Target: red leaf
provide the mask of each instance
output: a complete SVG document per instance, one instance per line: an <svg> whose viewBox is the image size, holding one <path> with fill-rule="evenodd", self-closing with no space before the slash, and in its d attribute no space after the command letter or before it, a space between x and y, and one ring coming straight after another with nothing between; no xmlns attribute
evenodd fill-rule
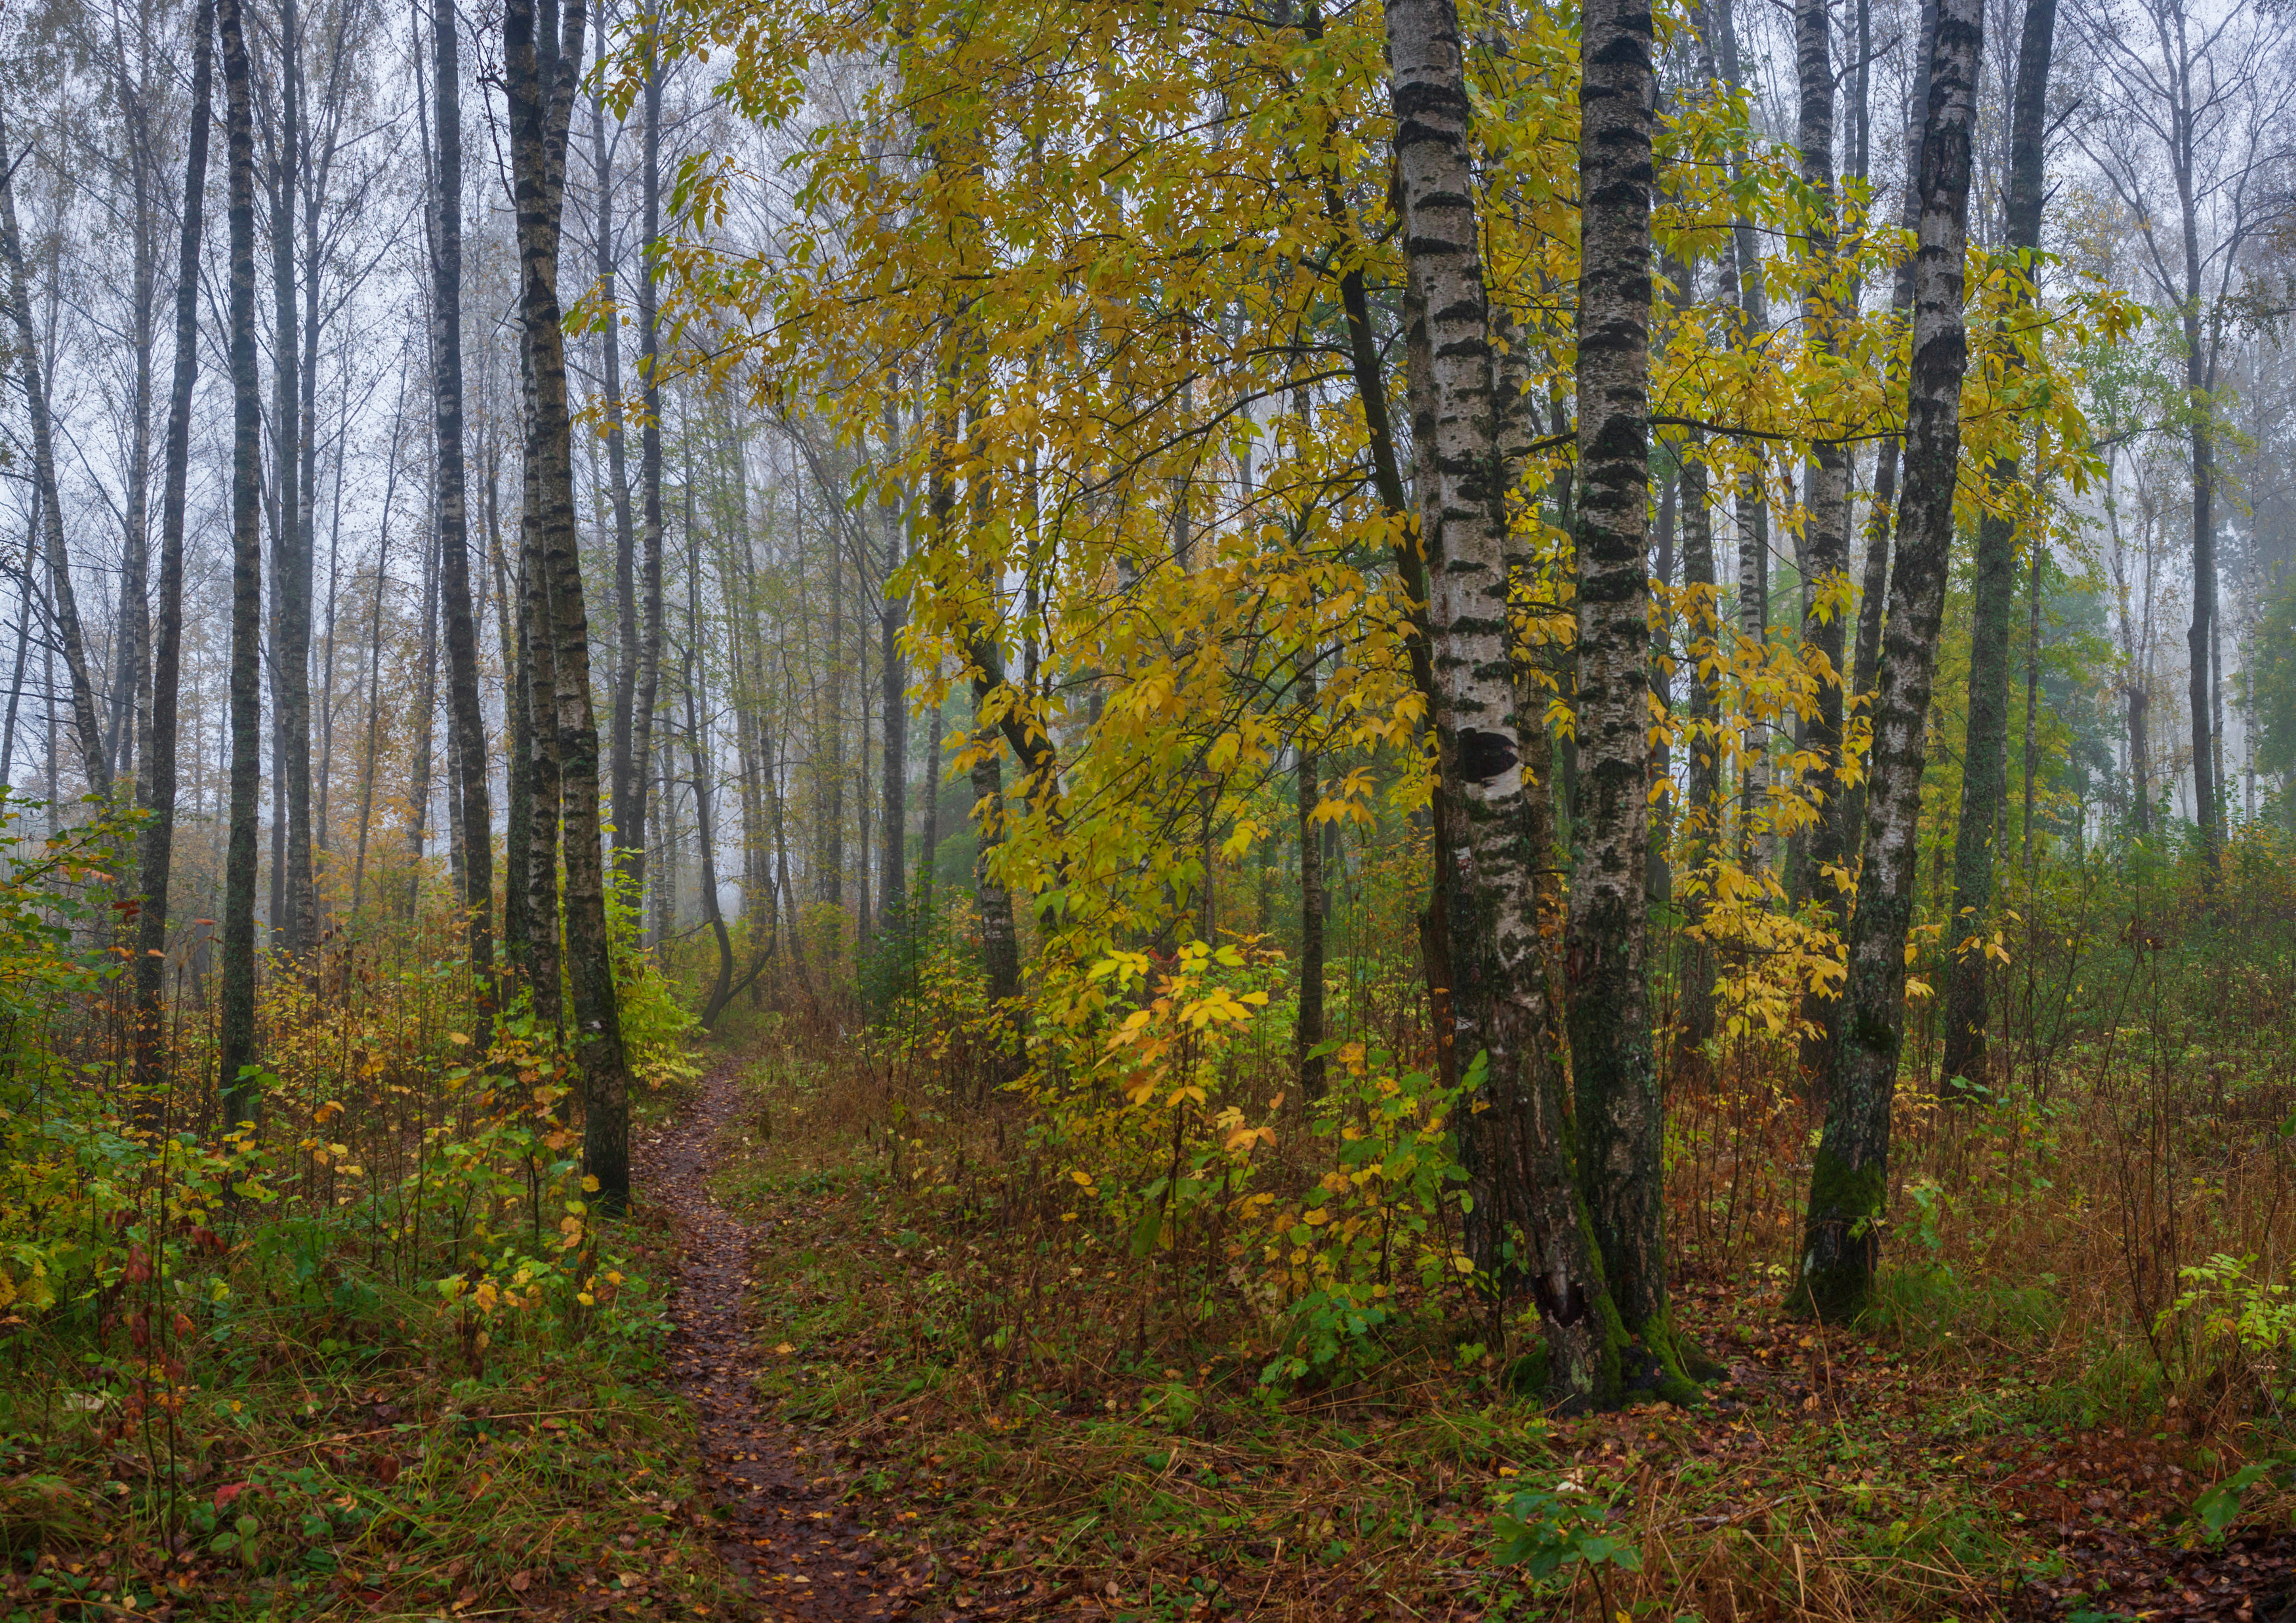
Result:
<svg viewBox="0 0 2296 1623"><path fill-rule="evenodd" d="M227 1507L249 1488L250 1484L245 1481L219 1486L215 1491L213 1502L215 1509L219 1512Z"/></svg>

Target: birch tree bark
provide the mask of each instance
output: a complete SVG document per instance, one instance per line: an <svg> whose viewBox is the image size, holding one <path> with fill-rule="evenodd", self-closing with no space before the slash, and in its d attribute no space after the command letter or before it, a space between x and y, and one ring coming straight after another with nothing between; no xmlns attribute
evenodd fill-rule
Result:
<svg viewBox="0 0 2296 1623"><path fill-rule="evenodd" d="M562 312L556 283L568 131L583 46L586 13L583 1L509 0L504 12L504 60L521 266L521 340L529 359L528 497L545 566L550 619L536 639L554 638L554 720L560 751L566 941L573 1044L584 1073L584 1163L603 1211L618 1214L628 1202L627 1068L622 1041L604 901L598 742L589 674L589 636L578 558Z"/></svg>
<svg viewBox="0 0 2296 1623"><path fill-rule="evenodd" d="M1813 1166L1801 1271L1788 1307L1835 1323L1854 1316L1867 1301L1876 1266L1887 1175L1891 1111L1903 1035L1905 953L1917 864L1921 779L1926 761L1926 726L1953 537L1953 504L1960 448L1960 391L1967 364L1964 273L1977 75L1983 39L1980 0L1939 0L1919 176L1922 210L1915 266L1913 358L1909 374L1904 488L1879 673L1865 857L1848 944L1849 965L1838 1039L1824 1084L1828 1113Z"/></svg>
<svg viewBox="0 0 2296 1623"><path fill-rule="evenodd" d="M1436 836L1447 848L1445 920L1450 983L1446 1046L1462 1075L1475 1078L1479 1097L1463 1139L1474 1203L1470 1245L1479 1266L1498 1273L1503 1241L1519 1227L1526 1245L1521 1263L1541 1316L1552 1386L1566 1407L1612 1401L1621 1383L1622 1331L1581 1210L1562 1069L1547 1043L1546 984L1535 909L1535 851L1506 614L1505 508L1495 417L1493 345L1478 235L1467 90L1457 15L1452 0L1392 0L1384 15L1395 129L1396 185L1406 242L1412 325L1410 381L1421 468L1418 517L1426 562L1444 818Z"/></svg>
<svg viewBox="0 0 2296 1623"><path fill-rule="evenodd" d="M1996 840L2006 791L2012 619L2016 588L2016 525L2005 515L1988 512L1980 521L1976 545L1970 681L1960 817L1956 834L1954 904L1948 930L1948 972L1942 1076L1980 1085L1987 1079L1986 955L1971 942L1984 932L1993 900ZM2036 276L2043 209L2047 90L2056 12L2055 0L2028 0L2012 107L2011 148L2005 225L2005 245L2026 258L2028 276ZM1995 459L1987 478L2005 496L2019 480L2018 459L2013 455ZM2021 307L2030 300L2030 281L2013 295ZM2014 354L2008 365L2022 370Z"/></svg>
<svg viewBox="0 0 2296 1623"><path fill-rule="evenodd" d="M1850 692L1852 701L1871 707L1876 681L1888 587L1893 521L1902 447L1899 437L1884 437L1878 450L1874 496L1866 527L1866 551ZM1926 123L1931 57L1936 28L1936 0L1923 0L1915 80L1907 105L1905 152L1907 181L1901 210L1901 224L1909 234L1918 232L1921 204L1919 180L1920 152ZM1915 259L1909 256L1897 266L1892 291L1893 320L1909 320L1913 304ZM1849 858L1856 860L1862 844L1867 790L1862 781L1849 795ZM1885 393L1893 397L1903 380L1894 375L1885 379Z"/></svg>
<svg viewBox="0 0 2296 1623"><path fill-rule="evenodd" d="M1569 1015L1581 1182L1611 1297L1647 1365L1628 1378L1656 1381L1666 1395L1686 1398L1689 1381L1675 1352L1665 1277L1662 1119L1649 1025L1646 887L1650 786L1649 329L1654 290L1651 212L1654 184L1654 26L1650 0L1592 0L1583 17L1580 150L1581 269L1578 305L1577 640L1578 841L1567 935Z"/></svg>

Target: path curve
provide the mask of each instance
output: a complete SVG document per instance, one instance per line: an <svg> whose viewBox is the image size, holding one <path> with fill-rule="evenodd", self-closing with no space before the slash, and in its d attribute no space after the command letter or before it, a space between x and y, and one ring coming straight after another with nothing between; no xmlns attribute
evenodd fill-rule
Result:
<svg viewBox="0 0 2296 1623"><path fill-rule="evenodd" d="M750 1280L748 1258L771 1230L742 1223L716 1200L708 1185L719 1137L740 1121L739 1062L728 1060L711 1068L701 1097L659 1131L641 1137L634 1158L644 1200L664 1209L675 1222L679 1259L668 1352L673 1376L695 1414L702 1477L716 1501L716 1548L754 1607L751 1616L781 1623L852 1623L908 1617L922 1586L922 1575L904 1570L891 1552L880 1550L864 1524L830 1483L816 1487L791 1450L792 1433L762 1411L751 1385L758 1354L743 1299Z"/></svg>

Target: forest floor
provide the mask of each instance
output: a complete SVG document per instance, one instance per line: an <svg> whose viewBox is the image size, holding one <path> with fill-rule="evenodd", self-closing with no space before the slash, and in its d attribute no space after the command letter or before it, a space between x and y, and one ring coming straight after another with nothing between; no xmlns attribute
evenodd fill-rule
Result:
<svg viewBox="0 0 2296 1623"><path fill-rule="evenodd" d="M1768 1282L1693 1283L1677 1299L1682 1320L1730 1370L1696 1414L1656 1406L1562 1422L1505 1394L1488 1361L1453 1370L1419 1348L1386 1368L1311 1395L1273 1397L1257 1383L1259 1361L1218 1349L1124 1347L1140 1283L1111 1274L1039 1305L1038 1357L996 1347L997 1301L1018 1283L889 1164L882 1131L859 1132L831 1067L785 1057L718 1074L677 1152L699 1164L699 1134L715 1135L717 1194L744 1226L722 1225L706 1204L684 1217L710 1230L688 1291L747 1287L756 1320L746 1339L698 1351L713 1472L747 1453L731 1502L750 1503L759 1483L777 1521L734 1521L734 1535L766 1539L767 1618L912 1616L922 1619L1292 1619L1590 1618L1855 1619L2296 1620L2296 1541L2261 1504L2223 1540L2204 1540L2188 1514L2195 1496L2233 1463L2165 1422L2103 1420L2062 1387L2041 1385L1977 1306L1916 1332L1816 1331L1782 1321ZM1639 1562L1576 1562L1545 1581L1493 1562L1493 1512L1528 1487L1617 1506L1606 1529L1632 1540ZM781 1529L807 1519L828 1529L829 1573ZM812 1611L783 1599L801 1570L814 1578ZM755 1412L726 1383L753 1368ZM705 1334L736 1334L716 1308Z"/></svg>
<svg viewBox="0 0 2296 1623"><path fill-rule="evenodd" d="M2226 1539L2207 1539L2190 1513L2200 1492L2238 1463L2223 1430L2114 1411L2034 1371L2004 1291L1902 1297L1893 1328L1817 1332L1781 1320L1768 1278L1691 1282L1677 1295L1681 1321L1730 1371L1694 1414L1657 1406L1562 1422L1504 1389L1504 1357L1433 1334L1315 1392L1269 1389L1235 1324L1151 1331L1148 1275L1031 1265L1043 1242L967 1215L902 1154L887 1094L833 1054L726 1048L707 1056L704 1082L651 1104L636 1134L642 1202L621 1238L632 1279L614 1315L578 1341L499 1328L492 1346L410 1284L319 1273L323 1295L248 1302L190 1354L193 1396L169 1438L78 1399L94 1373L60 1384L0 1438L0 1620L628 1618L816 1623L997 1620L1689 1619L2296 1623L2296 1545L2285 1498L2257 1496ZM1529 1492L1546 1521L1612 1555L1542 1576L1496 1562L1496 1515Z"/></svg>

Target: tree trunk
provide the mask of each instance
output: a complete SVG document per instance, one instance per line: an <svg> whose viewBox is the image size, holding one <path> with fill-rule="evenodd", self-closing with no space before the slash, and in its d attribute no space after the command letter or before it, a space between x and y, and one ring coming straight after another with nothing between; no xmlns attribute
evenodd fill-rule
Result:
<svg viewBox="0 0 2296 1623"><path fill-rule="evenodd" d="M2021 831L2024 862L2030 884L2038 848L2035 839L2036 785L2038 765L2038 711L2040 692L2043 598L2047 553L2045 544L2030 545L2026 696L2022 747L2023 788ZM2253 799L2253 734L2250 734L2251 796Z"/></svg>
<svg viewBox="0 0 2296 1623"><path fill-rule="evenodd" d="M731 939L718 897L710 760L699 694L704 673L699 608L701 559L697 529L687 526L689 575L689 631L685 688L688 742L696 811L701 905L703 916L710 928L718 951L718 972L703 1007L701 1022L705 1030L713 1029L733 994L734 958Z"/></svg>
<svg viewBox="0 0 2296 1623"><path fill-rule="evenodd" d="M1879 680L1865 863L1851 924L1841 1033L1825 1086L1827 1120L1814 1160L1802 1267L1790 1306L1837 1323L1863 1309L1873 1284L1885 1198L1891 1109L1902 1039L1906 949L1917 866L1921 779L1926 758L1926 726L1953 537L1953 503L1960 445L1960 391L1967 365L1964 273L1976 79L1983 34L1979 0L1940 0L1919 176L1923 206L1918 240L1903 497Z"/></svg>
<svg viewBox="0 0 2296 1623"><path fill-rule="evenodd" d="M1987 958L1980 947L1992 909L1997 832L2002 824L2006 791L2012 617L2016 592L2016 526L2007 515L1988 512L1980 520L1976 544L1970 678L1961 802L1954 858L1955 894L1947 935L1947 988L1942 1076L1982 1086L1987 1081ZM2027 276L2036 276L2043 210L2046 102L2057 0L2028 0L2013 106L2005 229L2006 247L2028 259ZM1987 477L2005 499L2019 481L2018 458L2013 454L1996 458ZM2030 281L2013 298L2021 307L2031 296ZM2014 353L2007 363L2012 374L2023 368ZM2042 538L2030 540L2038 557Z"/></svg>
<svg viewBox="0 0 2296 1623"><path fill-rule="evenodd" d="M822 829L822 897L833 906L843 906L845 773L842 696L844 675L843 551L832 513L824 513L824 535L828 563L828 619L824 692L825 711L816 711L820 719L816 752L827 756L822 781L826 800ZM835 492L824 488L824 506L836 501Z"/></svg>
<svg viewBox="0 0 2296 1623"><path fill-rule="evenodd" d="M130 149L127 160L134 199L131 232L133 260L129 301L129 415L121 574L114 638L114 676L106 754L108 776L124 776L150 724L144 705L150 673L147 657L151 635L148 594L149 545L149 478L157 266L160 250L147 158L152 142L145 100L127 74L124 45L116 68L117 86ZM149 784L138 779L139 803L149 806Z"/></svg>
<svg viewBox="0 0 2296 1623"><path fill-rule="evenodd" d="M190 421L197 373L200 276L211 97L215 0L203 0L194 13L192 94L176 290L175 351L162 479L158 612L152 664L151 730L144 753L147 821L142 834L139 867L144 897L136 939L135 1080L144 1119L156 1121L155 1098L162 1073L162 996L176 791L184 555Z"/></svg>
<svg viewBox="0 0 2296 1623"><path fill-rule="evenodd" d="M44 503L37 481L31 495L25 558L20 585L18 635L4 721L0 724L0 792L12 788L12 770L19 717L35 613L34 584L40 552Z"/></svg>
<svg viewBox="0 0 2296 1623"><path fill-rule="evenodd" d="M527 904L531 840L532 746L526 695L529 681L522 656L523 578L513 579L503 546L499 521L499 455L490 412L483 452L486 485L484 509L488 551L496 583L496 626L504 685L505 828L503 872L503 969L505 983L503 1002L510 996L509 980L530 974L531 932Z"/></svg>
<svg viewBox="0 0 2296 1623"><path fill-rule="evenodd" d="M922 815L918 914L920 934L929 936L933 927L939 810L945 740L945 698L934 701L928 735L925 770L920 775L919 790L924 801Z"/></svg>
<svg viewBox="0 0 2296 1623"><path fill-rule="evenodd" d="M1305 1099L1321 1099L1326 1085L1326 1059L1317 1051L1325 1038L1324 980L1326 898L1320 831L1313 815L1321 800L1318 754L1313 739L1319 724L1315 652L1306 650L1300 658L1302 720L1298 742L1297 810L1300 859L1300 931L1298 1009L1295 1029L1296 1074Z"/></svg>
<svg viewBox="0 0 2296 1623"><path fill-rule="evenodd" d="M1804 657L1822 660L1827 674L1818 686L1816 713L1807 717L1801 745L1813 758L1802 784L1817 813L1796 872L1800 893L1817 902L1829 925L1840 928L1849 902L1847 805L1843 754L1845 621L1836 604L1849 586L1849 453L1841 440L1815 441L1807 470L1801 556ZM1824 354L1838 354L1834 328L1839 317L1831 288L1835 246L1834 70L1829 0L1796 0L1795 16L1800 93L1799 143L1800 175L1810 199L1809 249L1816 274L1804 291L1804 317ZM1813 992L1804 999L1803 1017L1816 1035L1804 1039L1800 1062L1806 1074L1824 1070L1839 1000Z"/></svg>
<svg viewBox="0 0 2296 1623"><path fill-rule="evenodd" d="M464 912L464 936L475 994L473 1048L483 1054L489 1044L496 1005L492 912L493 873L488 753L480 695L470 561L461 315L463 262L462 201L463 168L458 26L450 0L442 0L432 29L439 153L432 314L439 537L449 699L449 740L457 771L463 844L462 902Z"/></svg>
<svg viewBox="0 0 2296 1623"><path fill-rule="evenodd" d="M555 643L533 427L536 391L531 358L521 339L521 371L529 419L524 445L520 556L521 611L518 622L518 667L524 679L521 694L529 751L524 914L528 934L528 980L534 1016L547 1030L562 1035L564 1023L562 923L557 873L562 809L561 749L556 716Z"/></svg>
<svg viewBox="0 0 2296 1623"><path fill-rule="evenodd" d="M649 58L643 97L644 137L641 264L636 290L643 415L640 434L642 557L640 561L643 624L637 652L637 674L634 703L631 781L626 863L635 897L644 892L646 850L645 827L646 786L650 780L654 714L659 700L660 652L663 641L661 457L657 378L657 297L652 267L659 237L660 183L660 146L661 79L659 63Z"/></svg>
<svg viewBox="0 0 2296 1623"><path fill-rule="evenodd" d="M399 463L398 448L404 421L406 377L402 368L398 399L395 405L380 529L380 545L373 587L365 711L366 732L360 782L360 793L350 906L355 916L361 903L381 739L380 698L382 630L388 587L390 533Z"/></svg>
<svg viewBox="0 0 2296 1623"><path fill-rule="evenodd" d="M254 927L259 781L260 492L261 427L255 326L253 130L249 60L239 0L216 0L226 85L228 174L230 364L234 392L233 546L230 691L230 782L217 1082L227 1123L253 1119L253 1086L241 1078L256 1060Z"/></svg>
<svg viewBox="0 0 2296 1623"><path fill-rule="evenodd" d="M618 878L628 875L633 848L631 806L638 787L632 751L640 640L636 536L627 477L622 386L617 256L613 231L612 170L603 88L593 86L591 139L594 181L595 274L605 318L599 334L603 384L601 403L604 415L610 499L614 521L615 599L618 653L611 698L611 782L614 855Z"/></svg>
<svg viewBox="0 0 2296 1623"><path fill-rule="evenodd" d="M1685 922L1694 926L1702 922L1711 896L1710 871L1721 828L1721 674L1716 663L1721 659L1711 497L1701 438L1685 446L1680 477L1685 584L1692 611L1685 627L1685 661L1689 666L1689 746L1685 821L1692 834L1683 865L1689 874L1704 877L1693 885ZM1716 963L1712 945L1694 935L1685 935L1681 980L1680 1056L1702 1055L1703 1045L1714 1036Z"/></svg>
<svg viewBox="0 0 2296 1623"><path fill-rule="evenodd" d="M1414 439L1421 452L1420 529L1427 568L1444 819L1437 837L1451 852L1444 910L1451 1029L1442 1036L1462 1076L1475 1078L1479 1099L1462 1142L1473 1201L1469 1243L1479 1267L1498 1273L1501 1239L1520 1225L1529 1248L1522 1259L1546 1332L1550 1381L1567 1406L1614 1401L1620 1386L1621 1331L1580 1206L1562 1070L1548 1043L1547 990L1535 908L1537 796L1526 793L1507 621L1506 518L1494 415L1495 363L1475 213L1467 93L1456 11L1450 0L1391 0L1385 16L1395 132L1396 178L1408 258Z"/></svg>
<svg viewBox="0 0 2296 1623"><path fill-rule="evenodd" d="M880 504L880 525L884 550L884 570L882 577L879 664L882 741L880 914L888 927L906 944L911 934L906 865L907 829L907 758L906 665L898 641L907 618L907 597L893 589L894 578L901 565L905 527L898 501L888 494ZM889 389L884 411L885 455L889 466L899 457L897 409Z"/></svg>
<svg viewBox="0 0 2296 1623"><path fill-rule="evenodd" d="M275 757L277 767L274 816L285 821L284 871L273 883L275 935L287 950L299 955L309 947L316 926L311 850L309 657L312 568L300 484L301 399L295 260L296 193L302 152L300 102L303 78L296 0L281 0L281 134L272 194L274 333L274 478L277 514L273 569Z"/></svg>
<svg viewBox="0 0 2296 1623"><path fill-rule="evenodd" d="M562 18L555 0L509 0L504 12L504 59L520 245L521 339L529 360L528 500L545 569L551 621L541 635L553 635L565 888L566 956L571 993L573 1040L584 1073L584 1165L598 1184L597 1205L609 1215L625 1210L628 1201L627 1075L605 907L597 736L588 668L589 641L578 548L563 339L556 282L567 133L584 42L584 0L565 0Z"/></svg>
<svg viewBox="0 0 2296 1623"><path fill-rule="evenodd" d="M33 473L44 517L52 615L70 683L73 726L90 795L109 799L111 782L66 548L59 497L49 396L32 316L28 277L13 199L13 165L7 155L4 125L0 125L0 253L4 253L33 447ZM48 785L52 824L63 801L52 770Z"/></svg>
<svg viewBox="0 0 2296 1623"><path fill-rule="evenodd" d="M1853 701L1871 708L1874 695L1889 580L1891 537L1902 447L1898 436L1882 439L1878 450L1874 496L1867 523L1851 691ZM1899 222L1909 234L1918 230L1921 200L1918 179L1920 149L1927 119L1931 53L1936 29L1936 0L1923 0L1915 79L1908 102L1904 146L1907 178ZM1892 319L1902 322L1910 318L1914 292L1914 258L1909 256L1897 266L1892 291ZM1848 859L1856 860L1862 846L1866 794L1863 779L1848 795ZM1888 393L1894 396L1898 378L1885 379Z"/></svg>
<svg viewBox="0 0 2296 1623"><path fill-rule="evenodd" d="M1570 1037L1581 1182L1610 1293L1628 1332L1660 1366L1669 1396L1688 1384L1673 1353L1664 1252L1661 1111L1648 1018L1646 875L1650 775L1649 406L1649 321L1652 300L1653 18L1648 0L1594 0L1583 22L1580 169L1582 265L1578 309L1577 640L1578 840L1567 937Z"/></svg>
<svg viewBox="0 0 2296 1623"><path fill-rule="evenodd" d="M1019 949L1011 891L998 871L997 852L1004 839L1005 808L1001 759L1002 745L994 728L984 726L976 736L974 746L979 757L970 775L975 799L973 816L979 840L975 868L976 900L982 945L982 957L991 998L1001 1003L1018 998L1021 992ZM976 702L984 701L993 689L993 684L976 682Z"/></svg>
<svg viewBox="0 0 2296 1623"><path fill-rule="evenodd" d="M422 607L422 627L414 722L413 755L408 806L408 869L404 894L403 917L411 924L416 917L432 787L433 751L437 703L436 684L438 596L438 540L434 527L430 547L425 549Z"/></svg>

